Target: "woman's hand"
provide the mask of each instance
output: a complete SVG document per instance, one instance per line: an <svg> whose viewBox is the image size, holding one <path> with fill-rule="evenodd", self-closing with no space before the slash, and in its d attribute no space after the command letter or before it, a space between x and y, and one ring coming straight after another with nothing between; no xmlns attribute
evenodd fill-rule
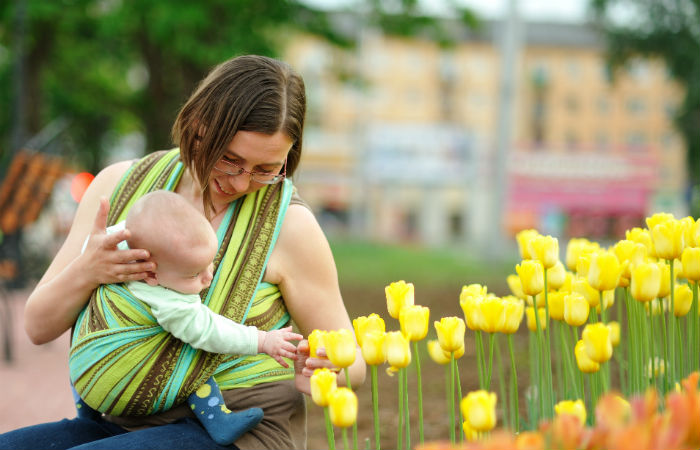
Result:
<svg viewBox="0 0 700 450"><path fill-rule="evenodd" d="M155 270L156 266L154 262L147 261L150 256L148 250L140 249L118 250L117 244L130 238L130 231L125 229L108 235L106 231L106 226L109 209L109 203L105 197L101 197L99 207L84 251L80 257L90 284L97 286L104 284L116 283L144 279L151 272Z"/></svg>
<svg viewBox="0 0 700 450"><path fill-rule="evenodd" d="M297 346L296 360L294 365L295 371L295 385L300 392L311 395L310 384L310 378L316 369L325 368L338 372L338 368L334 366L328 358L324 348L320 347L316 350L317 358L310 357L308 340L304 339Z"/></svg>

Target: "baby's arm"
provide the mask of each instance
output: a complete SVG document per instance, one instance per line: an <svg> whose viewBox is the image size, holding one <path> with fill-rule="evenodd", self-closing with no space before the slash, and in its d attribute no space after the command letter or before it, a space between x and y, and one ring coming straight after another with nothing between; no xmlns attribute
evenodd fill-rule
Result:
<svg viewBox="0 0 700 450"><path fill-rule="evenodd" d="M281 365L286 368L289 367L283 357L292 359L296 359L296 346L288 341L295 340L299 341L304 338L299 334L292 332L292 327L290 326L282 329L267 331L258 330L258 353L265 353L272 357Z"/></svg>

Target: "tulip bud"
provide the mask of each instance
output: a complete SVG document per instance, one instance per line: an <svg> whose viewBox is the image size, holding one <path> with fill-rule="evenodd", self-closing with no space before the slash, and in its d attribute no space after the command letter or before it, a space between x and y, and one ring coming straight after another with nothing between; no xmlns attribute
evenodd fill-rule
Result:
<svg viewBox="0 0 700 450"><path fill-rule="evenodd" d="M568 325L576 327L580 326L586 323L590 310L590 306L588 302L580 293L573 292L564 296L564 320Z"/></svg>
<svg viewBox="0 0 700 450"><path fill-rule="evenodd" d="M522 288L522 284L518 275L514 274L509 274L506 280L509 287L513 295L519 298L523 299L527 298Z"/></svg>
<svg viewBox="0 0 700 450"><path fill-rule="evenodd" d="M652 244L651 235L649 230L637 227L636 227L626 231L626 239L643 245L645 246L647 256L651 256L653 248Z"/></svg>
<svg viewBox="0 0 700 450"><path fill-rule="evenodd" d="M613 248L614 252L621 264L622 268L621 277L629 280L631 276L630 270L632 266L642 263L647 254L647 249L643 244L626 239L617 242Z"/></svg>
<svg viewBox="0 0 700 450"><path fill-rule="evenodd" d="M506 334L513 334L518 330L524 314L524 304L522 300L512 296L507 296L503 298L506 320L502 332Z"/></svg>
<svg viewBox="0 0 700 450"><path fill-rule="evenodd" d="M620 263L614 253L608 252L598 252L592 254L591 261L588 273L588 282L592 287L598 291L606 291L614 289L618 286L620 277L622 270Z"/></svg>
<svg viewBox="0 0 700 450"><path fill-rule="evenodd" d="M610 330L610 339L613 346L617 346L619 344L620 340L620 326L619 322L615 321L611 321L607 323L607 325Z"/></svg>
<svg viewBox="0 0 700 450"><path fill-rule="evenodd" d="M696 248L692 248L688 247L683 250L681 257L683 271L685 278L696 282L700 281L700 247ZM700 223L699 219L698 223Z"/></svg>
<svg viewBox="0 0 700 450"><path fill-rule="evenodd" d="M669 220L658 224L650 228L655 255L659 258L669 260L679 258L684 247L682 228L679 222L675 220Z"/></svg>
<svg viewBox="0 0 700 450"><path fill-rule="evenodd" d="M324 340L327 332L319 329L314 329L308 337L310 357L314 358L318 358L317 350L320 348L325 348Z"/></svg>
<svg viewBox="0 0 700 450"><path fill-rule="evenodd" d="M544 270L541 262L537 260L525 260L516 266L516 270L520 278L524 293L530 296L534 296L543 291L544 285Z"/></svg>
<svg viewBox="0 0 700 450"><path fill-rule="evenodd" d="M586 345L583 340L579 340L576 344L575 349L575 356L579 370L585 373L593 373L598 371L600 367L599 363L591 359L588 355L586 349Z"/></svg>
<svg viewBox="0 0 700 450"><path fill-rule="evenodd" d="M481 311L481 315L483 319L482 330L488 333L493 333L498 332L504 329L506 320L504 303L500 298L493 296L486 296L479 304L479 308Z"/></svg>
<svg viewBox="0 0 700 450"><path fill-rule="evenodd" d="M496 423L496 407L497 397L495 393L484 391L486 390L479 390L468 393L461 401L460 406L463 416L470 427L477 431L482 432L489 431L495 427Z"/></svg>
<svg viewBox="0 0 700 450"><path fill-rule="evenodd" d="M525 309L527 320L527 326L530 331L537 331L537 321L534 314L534 307L528 307ZM547 327L547 319L546 312L545 308L537 308L538 317L539 321L539 328L544 331Z"/></svg>
<svg viewBox="0 0 700 450"><path fill-rule="evenodd" d="M657 225L668 221L675 220L673 214L667 213L656 213L651 216L646 218L645 221L649 230L653 229Z"/></svg>
<svg viewBox="0 0 700 450"><path fill-rule="evenodd" d="M399 331L386 332L385 341L387 361L393 368L400 368L407 367L411 361L411 354L409 342L411 342Z"/></svg>
<svg viewBox="0 0 700 450"><path fill-rule="evenodd" d="M585 404L581 399L574 400L576 401L568 400L561 401L554 406L555 411L557 415L561 415L565 414L572 415L576 417L580 420L581 425L585 425L587 416Z"/></svg>
<svg viewBox="0 0 700 450"><path fill-rule="evenodd" d="M465 324L463 320L457 317L443 317L439 322L435 320L434 324L440 345L445 352L455 352L464 346L464 342Z"/></svg>
<svg viewBox="0 0 700 450"><path fill-rule="evenodd" d="M691 307L693 299L693 295L690 287L686 284L676 284L674 290L674 315L677 317L685 316L689 311Z"/></svg>
<svg viewBox="0 0 700 450"><path fill-rule="evenodd" d="M358 344L362 346L364 335L371 331L377 331L383 333L385 332L385 322L377 313L373 313L368 316L360 316L353 320L353 326Z"/></svg>
<svg viewBox="0 0 700 450"><path fill-rule="evenodd" d="M347 329L340 329L335 331L331 331L326 334L324 341L328 358L336 367L343 368L348 367L354 363L356 356L356 350L355 337L353 333Z"/></svg>
<svg viewBox="0 0 700 450"><path fill-rule="evenodd" d="M663 262L658 262L661 272L661 279L658 297L662 298L666 297L670 295L671 277L671 271L670 265ZM678 270L677 265L674 265L674 279L677 279Z"/></svg>
<svg viewBox="0 0 700 450"><path fill-rule="evenodd" d="M549 306L549 313L551 318L560 321L564 320L564 297L569 293L561 291L556 291L554 292L549 292L548 296Z"/></svg>
<svg viewBox="0 0 700 450"><path fill-rule="evenodd" d="M548 269L554 266L559 260L559 247L557 238L550 236L537 235L532 237L529 242L529 251L531 259L535 259L541 262L544 269Z"/></svg>
<svg viewBox="0 0 700 450"><path fill-rule="evenodd" d="M588 239L582 238L573 238L569 240L567 245L566 254L565 260L567 268L572 271L576 271L576 267L578 258L581 252L589 243Z"/></svg>
<svg viewBox="0 0 700 450"><path fill-rule="evenodd" d="M521 257L524 260L532 259L533 257L530 252L529 242L535 237L539 235L537 231L533 229L525 229L527 230L522 230L516 234L516 238L518 245Z"/></svg>
<svg viewBox="0 0 700 450"><path fill-rule="evenodd" d="M401 330L410 341L418 341L423 339L427 335L429 324L429 308L427 307L416 305L406 305L401 310L399 317Z"/></svg>
<svg viewBox="0 0 700 450"><path fill-rule="evenodd" d="M449 354L444 351L439 344L438 340L429 340L427 343L428 348L428 352L432 360L440 365L444 365L450 363L451 359Z"/></svg>
<svg viewBox="0 0 700 450"><path fill-rule="evenodd" d="M330 394L329 400L329 407L330 419L333 425L342 428L346 428L351 426L357 421L358 403L356 394L350 389L346 387L340 387Z"/></svg>
<svg viewBox="0 0 700 450"><path fill-rule="evenodd" d="M662 273L658 265L652 262L638 264L631 269L631 276L630 293L635 300L645 303L657 298L661 285L661 277Z"/></svg>
<svg viewBox="0 0 700 450"><path fill-rule="evenodd" d="M330 395L333 391L337 389L337 377L336 373L327 368L320 369L316 369L310 379L311 393L312 399L317 406L325 407L329 405Z"/></svg>
<svg viewBox="0 0 700 450"><path fill-rule="evenodd" d="M586 352L590 359L599 363L607 362L611 357L613 352L612 343L610 337L610 329L603 323L599 322L594 324L588 324L584 329L582 335L582 339L585 344Z"/></svg>
<svg viewBox="0 0 700 450"><path fill-rule="evenodd" d="M386 360L385 338L386 334L384 331L370 330L365 335L361 347L363 358L368 365L378 365L383 364Z"/></svg>
<svg viewBox="0 0 700 450"><path fill-rule="evenodd" d="M557 261L555 265L547 270L547 277L548 289L553 290L557 290L561 288L564 284L566 280L567 274L566 270L561 262Z"/></svg>
<svg viewBox="0 0 700 450"><path fill-rule="evenodd" d="M479 432L470 426L468 421L464 421L462 424L465 439L469 442L473 442L478 440L479 436Z"/></svg>
<svg viewBox="0 0 700 450"><path fill-rule="evenodd" d="M478 296L462 296L460 300L460 305L463 311L466 323L470 330L478 331L482 330L484 321L480 305L484 297Z"/></svg>
<svg viewBox="0 0 700 450"><path fill-rule="evenodd" d="M387 301L387 308L391 317L398 319L402 308L406 305L410 305L414 304L414 285L401 280L400 281L391 283L390 285L385 287L385 293Z"/></svg>
<svg viewBox="0 0 700 450"><path fill-rule="evenodd" d="M587 278L583 277L576 277L572 284L572 292L576 292L582 295L588 302L590 307L594 308L599 306L600 300L600 295L598 291L589 284Z"/></svg>

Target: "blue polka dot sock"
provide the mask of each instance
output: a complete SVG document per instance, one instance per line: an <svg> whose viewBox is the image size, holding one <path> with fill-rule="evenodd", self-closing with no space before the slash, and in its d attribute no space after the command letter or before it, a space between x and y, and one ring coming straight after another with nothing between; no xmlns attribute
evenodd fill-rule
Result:
<svg viewBox="0 0 700 450"><path fill-rule="evenodd" d="M85 419L95 419L101 416L101 413L88 406L76 391L75 387L71 383L71 389L77 412L77 417Z"/></svg>
<svg viewBox="0 0 700 450"><path fill-rule="evenodd" d="M221 445L228 445L234 442L243 434L258 424L263 419L263 411L259 408L252 408L237 412L230 411L225 404L220 389L212 377L195 392L188 397L188 401L192 410L214 441Z"/></svg>

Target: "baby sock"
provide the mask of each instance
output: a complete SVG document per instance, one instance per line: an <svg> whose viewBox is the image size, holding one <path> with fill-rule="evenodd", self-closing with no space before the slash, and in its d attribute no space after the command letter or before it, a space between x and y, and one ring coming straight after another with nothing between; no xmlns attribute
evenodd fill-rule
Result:
<svg viewBox="0 0 700 450"><path fill-rule="evenodd" d="M77 417L87 419L95 419L101 416L101 413L95 410L89 406L85 403L77 392L75 388L71 382L71 390L75 404L77 412Z"/></svg>
<svg viewBox="0 0 700 450"><path fill-rule="evenodd" d="M237 412L230 411L225 404L220 389L212 377L195 392L188 397L191 409L215 442L221 445L228 445L234 442L243 434L258 424L263 419L263 411L259 408L252 408Z"/></svg>

